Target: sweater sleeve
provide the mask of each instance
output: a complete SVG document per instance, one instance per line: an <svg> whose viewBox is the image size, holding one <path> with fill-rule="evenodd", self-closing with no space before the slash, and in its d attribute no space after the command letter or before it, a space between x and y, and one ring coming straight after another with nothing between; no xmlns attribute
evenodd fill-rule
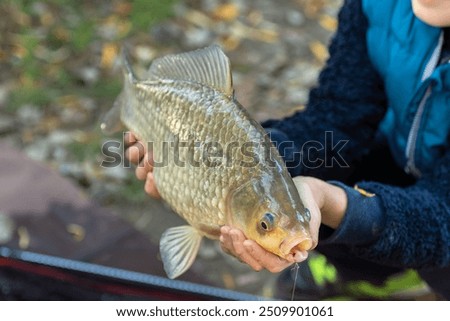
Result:
<svg viewBox="0 0 450 321"><path fill-rule="evenodd" d="M370 62L367 52L365 36L367 28L367 21L362 11L360 0L346 0L339 15L339 26L330 46L330 57L319 78L319 85L311 91L306 111L294 115L280 121L272 120L263 124L277 145L292 175L309 175L328 180L341 179L347 165L351 165L358 161L374 147L377 128L386 110L386 99L382 81ZM321 244L341 244L357 256L384 265L415 268L442 267L450 264L450 151L437 161L432 173L426 174L413 185L406 187L400 187L369 181L357 182L358 187L376 196L368 197L352 188L331 180L331 182L344 188L348 197L347 211L341 224L336 230L321 226ZM345 161L342 167L337 161Z"/></svg>
<svg viewBox="0 0 450 321"><path fill-rule="evenodd" d="M334 181L329 182L344 189L348 198L348 206L342 221L336 231L322 224L320 232L320 245L340 244L345 246L356 255L362 258L385 265L406 268L432 268L448 266L450 262L450 150L445 157L439 160L433 172L423 177L414 185L407 187L399 187L373 182L357 182L358 190ZM362 194L360 189L365 190Z"/></svg>
<svg viewBox="0 0 450 321"><path fill-rule="evenodd" d="M375 240L369 244L354 244L350 248L355 254L369 260L392 266L416 268L441 267L448 266L450 261L450 152L448 150L444 157L438 160L432 172L424 176L413 185L408 187L398 187L372 182L362 182L357 185L364 189L375 194L380 202L379 207L383 209L383 226ZM343 235L348 232L340 231ZM376 223L376 211L374 211Z"/></svg>
<svg viewBox="0 0 450 321"><path fill-rule="evenodd" d="M386 110L386 99L381 79L369 60L366 45L367 20L362 11L360 0L347 0L339 13L339 27L329 47L330 57L320 75L317 87L311 90L306 110L295 114L282 120L271 120L263 123L287 164L289 170L293 176L302 175L309 175L321 178L334 179L341 179L340 171L344 171L355 161L361 158L370 148L375 136L376 129ZM294 142L289 144L285 142Z"/></svg>

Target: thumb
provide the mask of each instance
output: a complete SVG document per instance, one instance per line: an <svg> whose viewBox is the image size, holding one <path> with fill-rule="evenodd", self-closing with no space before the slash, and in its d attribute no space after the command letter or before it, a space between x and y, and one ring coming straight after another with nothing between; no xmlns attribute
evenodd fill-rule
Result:
<svg viewBox="0 0 450 321"><path fill-rule="evenodd" d="M294 183L298 191L300 198L303 203L304 207L309 210L311 217L309 224L310 232L312 238L313 244L313 248L317 245L318 241L318 235L319 229L321 222L321 214L320 209L313 194L310 186L311 178L300 176L298 176L293 178Z"/></svg>

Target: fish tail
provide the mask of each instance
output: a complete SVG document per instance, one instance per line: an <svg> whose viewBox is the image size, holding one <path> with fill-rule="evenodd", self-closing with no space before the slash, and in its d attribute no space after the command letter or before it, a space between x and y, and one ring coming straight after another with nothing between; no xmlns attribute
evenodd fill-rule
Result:
<svg viewBox="0 0 450 321"><path fill-rule="evenodd" d="M134 85L139 81L135 74L131 66L129 56L129 52L126 46L123 46L121 54L122 70L123 75L124 79L124 86L122 91L117 98L114 103L112 108L107 112L103 118L101 125L102 131L106 134L112 134L119 131L124 128L121 118L122 116L123 110L132 105L131 104L131 99L135 98L134 91Z"/></svg>
<svg viewBox="0 0 450 321"><path fill-rule="evenodd" d="M130 58L129 51L127 48L127 46L123 46L122 49L121 53L122 71L125 79L125 83L128 84L135 84L139 81L135 74L133 70L130 62Z"/></svg>
<svg viewBox="0 0 450 321"><path fill-rule="evenodd" d="M106 113L102 120L101 125L101 129L105 134L110 135L118 132L123 129L123 124L121 120L121 110L124 103L125 97L125 93L122 91L115 101L112 108Z"/></svg>

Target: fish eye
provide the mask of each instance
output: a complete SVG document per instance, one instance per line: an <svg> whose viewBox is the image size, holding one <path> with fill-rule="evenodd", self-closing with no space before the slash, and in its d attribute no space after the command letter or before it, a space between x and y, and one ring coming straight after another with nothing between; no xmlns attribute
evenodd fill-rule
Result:
<svg viewBox="0 0 450 321"><path fill-rule="evenodd" d="M269 231L273 229L274 225L275 215L271 213L265 213L263 217L259 223L260 228L265 231Z"/></svg>

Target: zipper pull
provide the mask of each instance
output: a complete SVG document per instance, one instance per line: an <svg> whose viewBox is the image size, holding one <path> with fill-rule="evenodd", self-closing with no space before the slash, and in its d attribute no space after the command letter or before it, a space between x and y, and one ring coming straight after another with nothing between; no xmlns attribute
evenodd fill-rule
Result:
<svg viewBox="0 0 450 321"><path fill-rule="evenodd" d="M413 160L409 159L407 163L404 168L405 173L406 173L409 175L411 175L417 178L420 178L422 174L419 169L416 168Z"/></svg>

